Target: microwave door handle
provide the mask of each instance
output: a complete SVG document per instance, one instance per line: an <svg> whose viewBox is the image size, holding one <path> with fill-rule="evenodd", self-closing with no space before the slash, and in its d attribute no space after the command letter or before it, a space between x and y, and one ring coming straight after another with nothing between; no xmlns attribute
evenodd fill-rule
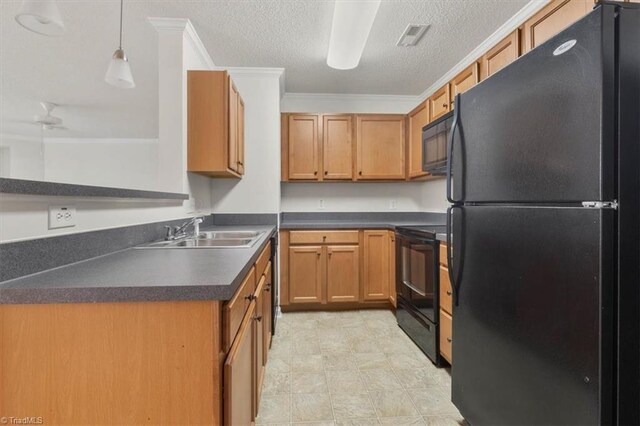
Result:
<svg viewBox="0 0 640 426"><path fill-rule="evenodd" d="M447 167L446 172L446 194L447 200L451 203L455 203L462 200L457 201L453 199L452 188L452 168L454 149L454 139L456 130L458 126L459 117L460 111L460 93L455 96L454 111L453 121L451 129L451 133L448 145Z"/></svg>

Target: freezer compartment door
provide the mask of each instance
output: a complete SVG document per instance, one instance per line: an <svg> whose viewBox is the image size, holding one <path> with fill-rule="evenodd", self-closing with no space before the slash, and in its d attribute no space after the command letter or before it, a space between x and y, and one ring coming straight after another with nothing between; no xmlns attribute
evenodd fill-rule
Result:
<svg viewBox="0 0 640 426"><path fill-rule="evenodd" d="M466 202L573 202L614 199L614 140L613 17L607 17L611 10L600 7L575 24L476 86L461 95L455 106L458 117L453 133L452 171L453 201ZM603 23L611 24L603 30Z"/></svg>
<svg viewBox="0 0 640 426"><path fill-rule="evenodd" d="M611 320L614 264L612 257L613 211L581 208L475 207L455 208L453 215L454 248L453 253L454 287L458 297L453 309L453 341L452 400L472 425L521 424L573 424L588 425L607 424L611 417L611 377L613 329Z"/></svg>

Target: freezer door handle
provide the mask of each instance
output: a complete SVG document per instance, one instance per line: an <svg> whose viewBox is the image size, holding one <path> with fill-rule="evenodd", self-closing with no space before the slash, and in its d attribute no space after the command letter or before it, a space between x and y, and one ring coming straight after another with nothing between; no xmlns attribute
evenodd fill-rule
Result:
<svg viewBox="0 0 640 426"><path fill-rule="evenodd" d="M453 294L453 304L458 307L460 288L460 283L464 246L464 240L462 227L457 231L460 238L458 238L459 246L457 247L458 255L456 258L458 261L457 269L454 265L454 260L452 242L452 218L454 209L459 209L462 215L463 209L461 206L453 205L447 208L446 223L447 260L449 277Z"/></svg>
<svg viewBox="0 0 640 426"><path fill-rule="evenodd" d="M452 167L454 148L454 139L459 120L460 108L460 93L455 96L454 112L453 121L451 129L450 136L448 143L447 168L446 175L446 192L447 200L451 203L455 203L462 200L454 200L452 192Z"/></svg>

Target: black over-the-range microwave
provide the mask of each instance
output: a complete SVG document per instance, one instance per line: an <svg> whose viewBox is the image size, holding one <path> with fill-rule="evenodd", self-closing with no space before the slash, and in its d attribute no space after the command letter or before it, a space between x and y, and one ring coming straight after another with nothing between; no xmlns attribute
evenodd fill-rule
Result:
<svg viewBox="0 0 640 426"><path fill-rule="evenodd" d="M452 125L454 112L452 111L423 127L422 132L422 146L423 150L422 161L422 170L433 175L442 175L446 174L447 162L448 155L447 150L447 144L450 137L450 133Z"/></svg>

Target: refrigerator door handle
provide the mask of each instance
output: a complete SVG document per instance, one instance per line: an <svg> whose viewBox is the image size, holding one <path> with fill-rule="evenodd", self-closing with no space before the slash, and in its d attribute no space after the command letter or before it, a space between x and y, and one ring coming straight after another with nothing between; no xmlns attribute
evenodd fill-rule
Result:
<svg viewBox="0 0 640 426"><path fill-rule="evenodd" d="M452 187L452 170L453 154L454 150L453 146L455 133L458 125L459 117L459 110L460 94L456 94L454 101L454 112L453 121L451 129L451 133L448 145L447 165L446 178L446 194L447 200L451 203L455 203L459 201L453 200Z"/></svg>
<svg viewBox="0 0 640 426"><path fill-rule="evenodd" d="M462 212L462 207L457 205L448 206L446 217L446 228L447 256L448 272L453 294L452 296L454 305L458 307L460 290L459 283L461 274L462 262L463 244L464 238L459 238L460 244L461 245L458 249L458 257L460 261L457 269L457 273L453 273L456 269L453 263L452 231L452 216L453 212L457 207Z"/></svg>

